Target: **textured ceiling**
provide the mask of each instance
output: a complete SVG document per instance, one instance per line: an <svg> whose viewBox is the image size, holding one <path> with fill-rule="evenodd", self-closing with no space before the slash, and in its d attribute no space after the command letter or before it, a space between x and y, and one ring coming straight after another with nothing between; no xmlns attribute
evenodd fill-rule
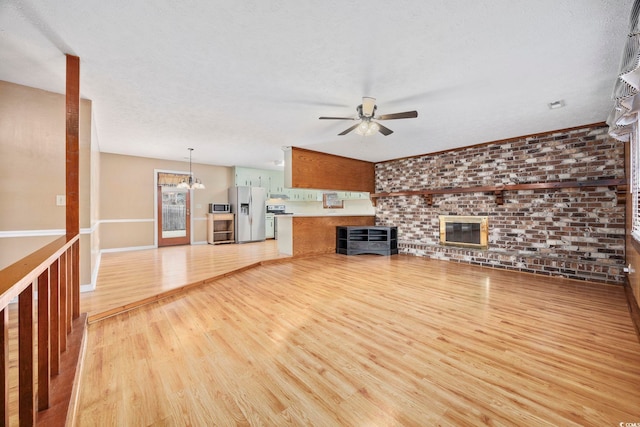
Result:
<svg viewBox="0 0 640 427"><path fill-rule="evenodd" d="M274 161L283 159L282 146L297 146L370 161L378 161L604 121L612 107L611 94L625 40L632 0L599 0L383 1L295 0L239 1L195 0L190 1L4 0L0 2L0 79L64 94L65 53L77 55L81 61L81 97L93 100L93 115L100 151L183 161L193 146L193 162L230 166L235 165L274 169ZM319 116L352 116L363 95L376 97L379 115L417 109L419 118L383 122L395 132L389 136L336 135L356 122L318 120ZM562 99L566 107L552 110L546 104Z"/></svg>

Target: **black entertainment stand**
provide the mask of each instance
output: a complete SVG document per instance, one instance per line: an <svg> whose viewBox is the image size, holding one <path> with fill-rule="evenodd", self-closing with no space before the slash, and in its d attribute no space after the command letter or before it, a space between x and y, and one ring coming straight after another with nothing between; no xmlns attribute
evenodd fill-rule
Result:
<svg viewBox="0 0 640 427"><path fill-rule="evenodd" d="M336 229L336 253L349 255L366 254L392 255L398 253L397 240L397 227L373 226L338 226Z"/></svg>

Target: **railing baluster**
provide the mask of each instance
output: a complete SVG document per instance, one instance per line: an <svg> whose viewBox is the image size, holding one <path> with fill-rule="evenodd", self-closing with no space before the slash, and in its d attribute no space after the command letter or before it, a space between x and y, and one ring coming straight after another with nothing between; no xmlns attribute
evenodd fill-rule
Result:
<svg viewBox="0 0 640 427"><path fill-rule="evenodd" d="M34 426L36 419L36 413L34 389L34 358L33 309L33 305L34 296L32 283L21 292L18 299L18 370L19 422L20 426Z"/></svg>
<svg viewBox="0 0 640 427"><path fill-rule="evenodd" d="M79 267L80 263L79 259L80 249L80 244L78 239L73 245L73 251L74 255L73 257L74 273L74 277L72 289L73 299L73 305L72 318L75 319L79 318L80 314L80 280Z"/></svg>
<svg viewBox="0 0 640 427"><path fill-rule="evenodd" d="M1 309L0 318L0 340L2 343L2 349L0 349L0 385L1 405L0 409L1 413L0 420L3 426L8 426L10 413L9 406L9 344L8 325L9 321L8 308Z"/></svg>
<svg viewBox="0 0 640 427"><path fill-rule="evenodd" d="M51 372L52 375L58 375L60 371L60 332L59 319L60 313L59 300L60 296L59 283L59 273L60 257L50 266L50 334Z"/></svg>
<svg viewBox="0 0 640 427"><path fill-rule="evenodd" d="M73 246L70 246L67 252L67 278L65 299L65 303L66 311L65 309L66 327L66 334L70 334L72 331L72 312L73 308L72 306L73 302L72 300L74 277L77 268L74 264Z"/></svg>
<svg viewBox="0 0 640 427"><path fill-rule="evenodd" d="M49 268L38 277L37 322L38 345L37 349L38 357L38 392L37 390L38 397L37 406L40 411L49 408L50 372L50 342L49 338L50 322Z"/></svg>
<svg viewBox="0 0 640 427"><path fill-rule="evenodd" d="M66 300L68 276L67 259L67 251L66 251L60 255L60 282L59 293L60 297L59 312L59 332L60 352L62 353L66 351L66 333L67 329L66 322Z"/></svg>

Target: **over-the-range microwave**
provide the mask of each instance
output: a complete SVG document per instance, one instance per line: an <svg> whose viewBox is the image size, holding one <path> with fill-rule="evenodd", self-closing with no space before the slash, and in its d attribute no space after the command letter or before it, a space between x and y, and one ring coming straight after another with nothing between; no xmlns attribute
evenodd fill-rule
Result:
<svg viewBox="0 0 640 427"><path fill-rule="evenodd" d="M230 206L229 204L222 204L210 203L209 206L209 213L228 213L231 211Z"/></svg>

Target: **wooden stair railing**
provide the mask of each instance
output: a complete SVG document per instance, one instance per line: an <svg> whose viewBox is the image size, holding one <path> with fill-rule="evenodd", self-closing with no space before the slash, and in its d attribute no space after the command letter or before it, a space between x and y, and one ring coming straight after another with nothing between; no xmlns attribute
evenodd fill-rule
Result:
<svg viewBox="0 0 640 427"><path fill-rule="evenodd" d="M78 308L79 284L79 235L61 237L6 268L0 271L0 340L2 344L0 355L0 425L9 425L9 419L18 416L20 426L36 425L39 411L48 409L52 398L51 378L60 374L61 356L67 357L67 335L72 332L72 321L79 317ZM17 384L18 408L10 407L10 391L14 389L9 385L9 307L17 299L18 344L18 380ZM34 326L37 321L37 338L34 332ZM35 294L37 289L37 305Z"/></svg>

